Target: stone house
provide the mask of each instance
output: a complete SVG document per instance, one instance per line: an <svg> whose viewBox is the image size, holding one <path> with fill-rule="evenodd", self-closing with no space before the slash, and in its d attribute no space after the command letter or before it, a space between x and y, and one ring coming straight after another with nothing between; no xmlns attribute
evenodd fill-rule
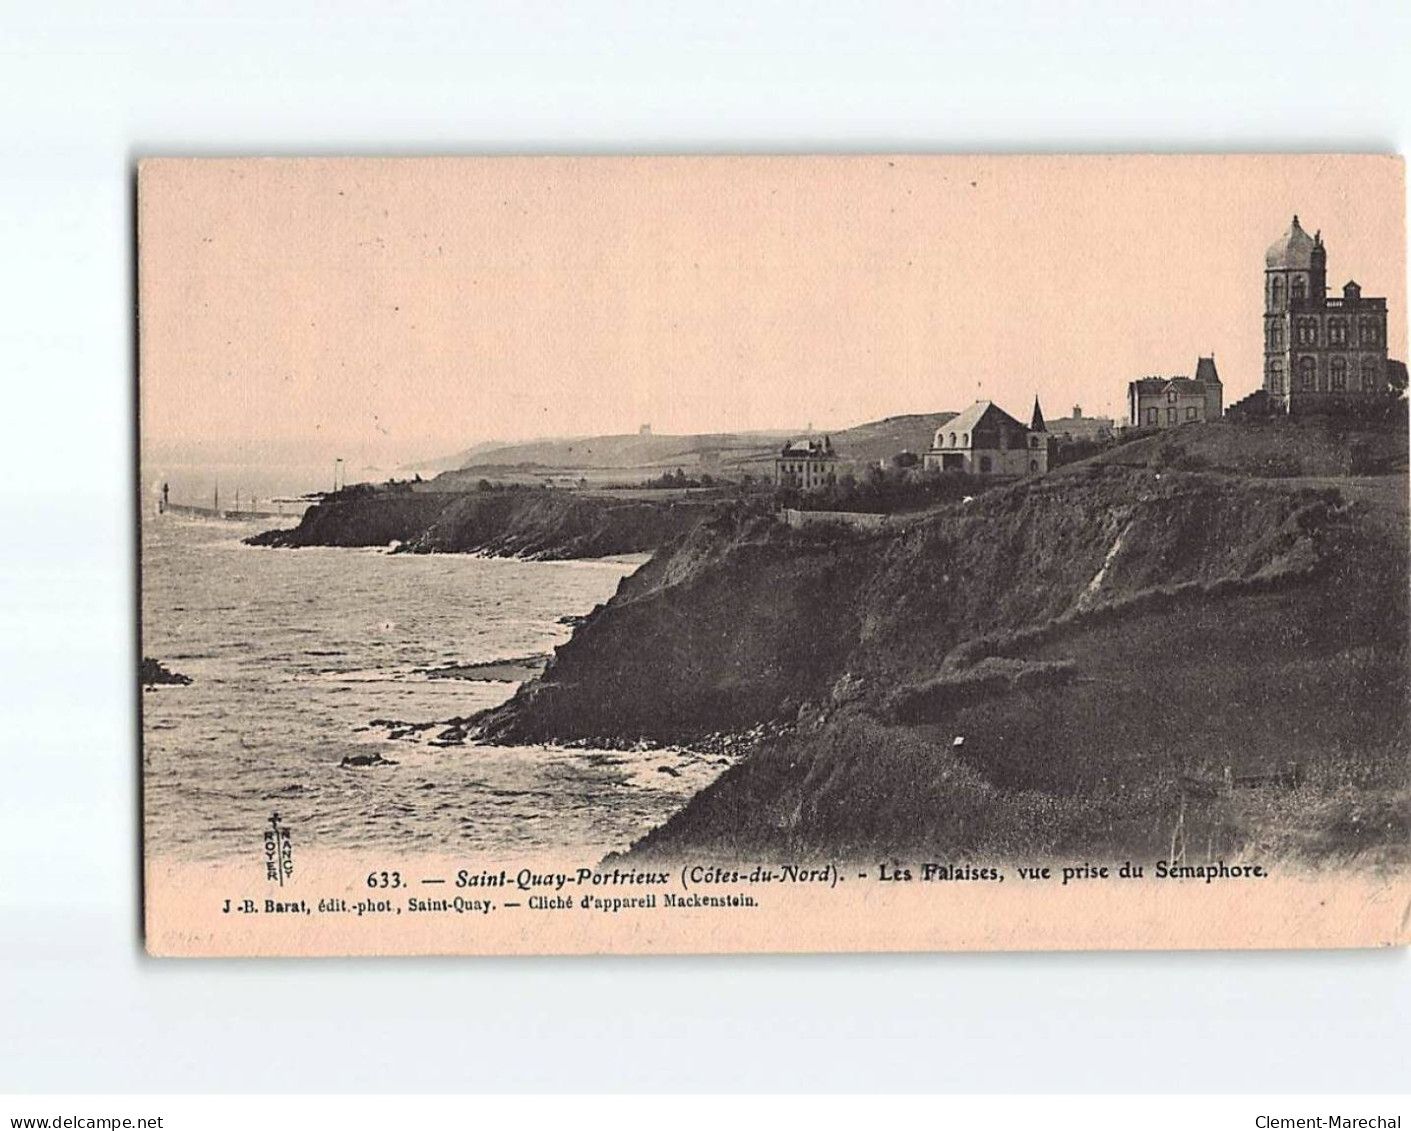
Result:
<svg viewBox="0 0 1411 1131"><path fill-rule="evenodd" d="M774 481L777 486L789 486L805 490L825 485L835 479L838 458L833 450L830 437L826 436L821 440L807 439L793 440L786 444L774 461Z"/></svg>
<svg viewBox="0 0 1411 1131"><path fill-rule="evenodd" d="M924 456L925 468L964 471L972 474L1016 477L1047 472L1048 467L1048 436L1037 397L1031 424L1027 427L990 401L982 399L935 431L931 449Z"/></svg>
<svg viewBox="0 0 1411 1131"><path fill-rule="evenodd" d="M1169 428L1191 423L1219 419L1223 412L1223 389L1213 357L1200 357L1198 361L1195 376L1147 377L1130 382L1128 388L1128 428Z"/></svg>

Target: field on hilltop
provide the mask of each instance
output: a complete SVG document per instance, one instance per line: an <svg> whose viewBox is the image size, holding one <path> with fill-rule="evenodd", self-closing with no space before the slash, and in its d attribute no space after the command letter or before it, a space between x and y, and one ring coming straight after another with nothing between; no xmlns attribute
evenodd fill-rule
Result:
<svg viewBox="0 0 1411 1131"><path fill-rule="evenodd" d="M1407 430L1393 422L1375 425L1329 417L1292 418L1283 416L1266 419L1227 419L1192 424L1144 435L1094 456L1096 462L1163 469L1216 472L1258 478L1339 477L1407 471Z"/></svg>
<svg viewBox="0 0 1411 1131"><path fill-rule="evenodd" d="M678 463L695 463L701 453L713 451L726 455L737 453L750 454L772 450L788 437L783 432L683 435L649 434L628 434L546 439L499 445L481 445L457 458L456 468L533 466L548 469L611 468L626 469L671 467Z"/></svg>
<svg viewBox="0 0 1411 1131"><path fill-rule="evenodd" d="M701 469L729 476L771 476L774 459L785 440L805 435L821 436L825 433L773 431L684 435L630 434L480 444L456 456L410 466L406 470L446 472L437 481L442 488L453 488L483 477L507 479L581 474L591 482L627 482L680 467L689 471ZM895 416L830 433L840 459L855 464L876 463L905 449L918 454L929 448L934 430L956 415L953 411Z"/></svg>

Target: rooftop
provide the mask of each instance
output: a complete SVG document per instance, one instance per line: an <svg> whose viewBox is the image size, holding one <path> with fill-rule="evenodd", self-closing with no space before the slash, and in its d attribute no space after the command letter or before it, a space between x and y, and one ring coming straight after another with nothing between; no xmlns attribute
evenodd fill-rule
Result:
<svg viewBox="0 0 1411 1131"><path fill-rule="evenodd" d="M1151 376L1136 379L1131 384L1141 395L1167 391L1173 385L1178 393L1205 395L1207 384L1206 380L1182 376Z"/></svg>
<svg viewBox="0 0 1411 1131"><path fill-rule="evenodd" d="M798 439L792 440L785 444L781 453L781 458L798 458L831 459L837 458L832 448L830 436L822 439Z"/></svg>
<svg viewBox="0 0 1411 1131"><path fill-rule="evenodd" d="M1294 215L1290 226L1283 235L1270 246L1266 253L1266 268L1271 270L1280 269L1310 269L1314 249L1321 246L1320 235L1310 236L1301 226L1298 216Z"/></svg>
<svg viewBox="0 0 1411 1131"><path fill-rule="evenodd" d="M1194 377L1195 381L1202 381L1211 384L1221 384L1215 364L1214 356L1206 357L1199 357Z"/></svg>
<svg viewBox="0 0 1411 1131"><path fill-rule="evenodd" d="M992 424L1006 423L1017 429L1026 430L1024 425L989 400L980 400L946 423L935 433L938 438L944 433L954 432L959 435L972 434L986 416L991 416ZM933 445L938 448L944 445L937 439Z"/></svg>

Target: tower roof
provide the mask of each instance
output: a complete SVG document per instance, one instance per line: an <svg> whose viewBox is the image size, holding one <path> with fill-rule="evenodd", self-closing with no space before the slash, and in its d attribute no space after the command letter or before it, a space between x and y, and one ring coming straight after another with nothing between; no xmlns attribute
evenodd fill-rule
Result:
<svg viewBox="0 0 1411 1131"><path fill-rule="evenodd" d="M1036 394L1030 428L1030 431L1042 433L1046 431L1045 422L1041 409L1039 399Z"/></svg>
<svg viewBox="0 0 1411 1131"><path fill-rule="evenodd" d="M1266 256L1266 269L1310 269L1314 249L1317 245L1314 238L1301 227L1298 216L1294 215L1290 226L1284 234L1267 249Z"/></svg>
<svg viewBox="0 0 1411 1131"><path fill-rule="evenodd" d="M1194 377L1195 381L1201 381L1211 384L1221 384L1216 368L1214 356L1206 357L1199 357Z"/></svg>

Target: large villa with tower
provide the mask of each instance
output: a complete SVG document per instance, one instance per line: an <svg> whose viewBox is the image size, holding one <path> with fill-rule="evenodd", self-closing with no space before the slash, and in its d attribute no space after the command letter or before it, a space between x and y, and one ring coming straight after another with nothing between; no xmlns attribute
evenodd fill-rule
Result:
<svg viewBox="0 0 1411 1131"><path fill-rule="evenodd" d="M1387 380L1387 307L1385 298L1364 296L1357 282L1347 281L1339 298L1327 296L1327 252L1318 231L1309 237L1295 214L1288 230L1267 250L1265 267L1264 362L1263 388L1276 412L1335 411L1385 391Z"/></svg>

